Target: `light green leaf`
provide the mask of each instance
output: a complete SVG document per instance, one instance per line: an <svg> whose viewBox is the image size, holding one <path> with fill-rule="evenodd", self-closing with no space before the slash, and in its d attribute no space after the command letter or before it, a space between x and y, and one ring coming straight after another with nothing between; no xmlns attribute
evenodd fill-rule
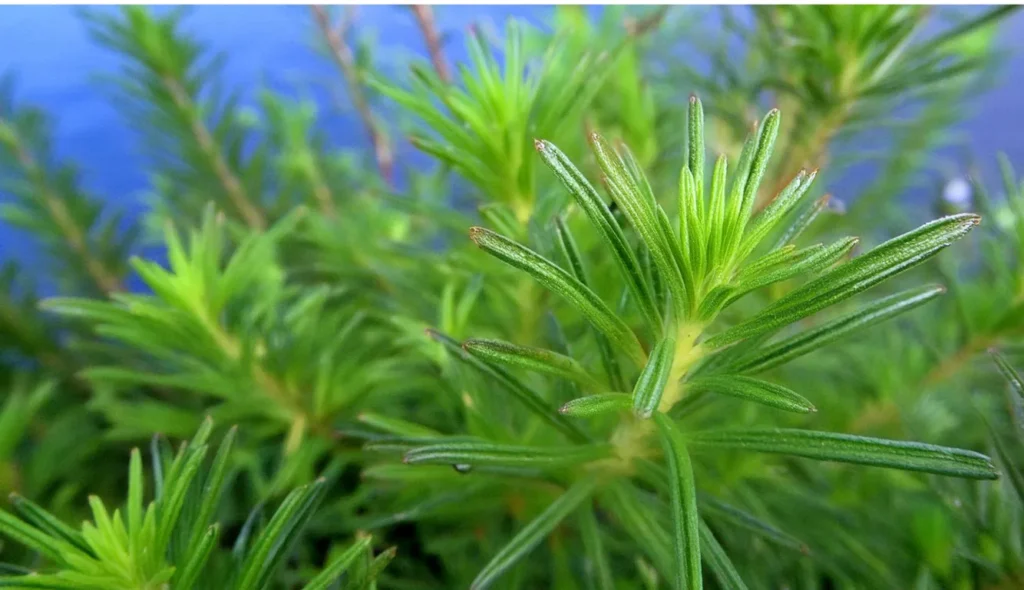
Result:
<svg viewBox="0 0 1024 590"><path fill-rule="evenodd" d="M625 235L604 201L583 175L559 149L548 141L537 140L535 146L545 162L563 184L586 214L603 239L609 246L630 294L636 302L653 333L660 334L661 326L661 317L649 285L644 278L636 255L626 239Z"/></svg>
<svg viewBox="0 0 1024 590"><path fill-rule="evenodd" d="M649 418L658 407L668 381L674 358L676 342L674 338L669 337L660 341L655 347L634 388L632 397L635 416L645 419Z"/></svg>
<svg viewBox="0 0 1024 590"><path fill-rule="evenodd" d="M807 413L816 411L812 403L802 396L782 386L746 376L734 375L712 375L704 377L698 377L687 384L687 389L691 395L708 392L735 397L791 412Z"/></svg>
<svg viewBox="0 0 1024 590"><path fill-rule="evenodd" d="M593 149L597 160L605 175L606 183L614 197L647 248L662 280L668 285L676 316L681 318L684 311L687 292L671 244L676 238L671 234L671 230L662 224L658 214L660 210L658 204L637 185L619 154L601 137L595 133L590 136Z"/></svg>
<svg viewBox="0 0 1024 590"><path fill-rule="evenodd" d="M709 339L704 345L712 349L722 347L740 340L775 330L846 299L920 263L934 255L964 235L980 222L980 217L972 214L960 214L939 219L889 241L797 289L751 318Z"/></svg>
<svg viewBox="0 0 1024 590"><path fill-rule="evenodd" d="M562 296L597 328L603 333L637 364L642 366L646 360L646 356L636 336L624 322L592 291L572 276L538 254L504 237L483 228L475 227L470 229L470 235L474 242L484 250L510 265L528 273L550 290Z"/></svg>
<svg viewBox="0 0 1024 590"><path fill-rule="evenodd" d="M358 540L351 546L336 557L315 577L304 586L302 590L328 590L333 583L342 575L354 561L358 557L367 551L372 541L372 537L367 536Z"/></svg>
<svg viewBox="0 0 1024 590"><path fill-rule="evenodd" d="M208 527L205 532L190 544L188 554L181 569L175 571L175 587L186 588L192 588L201 575L213 549L216 545L219 537L219 525L215 524Z"/></svg>
<svg viewBox="0 0 1024 590"><path fill-rule="evenodd" d="M632 404L632 395L623 393L608 393L587 396L571 400L558 409L560 413L575 417L586 417L624 410L630 408Z"/></svg>

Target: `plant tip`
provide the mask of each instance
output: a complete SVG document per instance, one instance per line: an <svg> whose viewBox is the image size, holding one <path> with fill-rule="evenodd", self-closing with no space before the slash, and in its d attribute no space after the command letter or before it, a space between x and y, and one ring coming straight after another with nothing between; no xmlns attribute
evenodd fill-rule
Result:
<svg viewBox="0 0 1024 590"><path fill-rule="evenodd" d="M545 151L546 145L544 140L538 138L534 138L534 146L537 151Z"/></svg>
<svg viewBox="0 0 1024 590"><path fill-rule="evenodd" d="M475 243L479 245L479 240L481 236L486 230L482 227L474 226L469 229L469 236L471 240Z"/></svg>

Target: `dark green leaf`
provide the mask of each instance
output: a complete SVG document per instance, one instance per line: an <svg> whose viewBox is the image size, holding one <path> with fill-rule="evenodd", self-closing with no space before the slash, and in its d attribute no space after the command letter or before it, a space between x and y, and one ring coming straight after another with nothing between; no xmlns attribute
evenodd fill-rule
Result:
<svg viewBox="0 0 1024 590"><path fill-rule="evenodd" d="M662 445L669 468L669 480L672 502L674 555L675 559L676 575L674 587L680 590L697 590L702 588L701 558L699 526L695 483L691 464L684 440L669 417L659 412L653 416L661 435Z"/></svg>
<svg viewBox="0 0 1024 590"><path fill-rule="evenodd" d="M597 484L596 479L588 477L577 481L563 494L516 535L481 571L472 583L471 590L481 590L488 587L506 570L512 566L535 546L572 512L589 498Z"/></svg>
<svg viewBox="0 0 1024 590"><path fill-rule="evenodd" d="M822 347L851 332L869 327L915 308L944 293L945 289L940 286L928 286L905 291L879 299L859 309L818 326L795 334L783 340L758 350L753 354L730 365L729 369L737 372L754 373L771 369Z"/></svg>
<svg viewBox="0 0 1024 590"><path fill-rule="evenodd" d="M561 447L548 446L536 447L479 442L462 441L432 444L411 449L403 456L403 462L411 464L446 464L453 465L554 468L582 464L606 457L611 452L608 445L596 445Z"/></svg>
<svg viewBox="0 0 1024 590"><path fill-rule="evenodd" d="M586 372L580 364L571 358L553 351L532 347L528 347L497 340L470 339L463 342L463 348L473 355L492 362L501 363L555 376L575 381L592 391L598 391L603 388L602 384Z"/></svg>
<svg viewBox="0 0 1024 590"><path fill-rule="evenodd" d="M921 443L898 441L834 433L793 429L752 429L698 432L687 436L687 442L692 447L711 447L792 455L814 459L878 466L976 479L996 479L998 475L989 458L976 452Z"/></svg>

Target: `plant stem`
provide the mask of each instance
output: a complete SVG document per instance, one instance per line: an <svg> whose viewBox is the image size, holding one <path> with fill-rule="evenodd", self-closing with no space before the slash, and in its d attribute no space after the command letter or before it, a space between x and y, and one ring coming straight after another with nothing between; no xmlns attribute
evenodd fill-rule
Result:
<svg viewBox="0 0 1024 590"><path fill-rule="evenodd" d="M187 119L193 136L200 150L209 161L218 180L231 203L249 226L260 231L266 227L266 221L261 210L251 202L243 187L242 183L229 167L219 146L199 114L191 98L176 78L166 75L161 77L162 82L172 98L175 105Z"/></svg>
<svg viewBox="0 0 1024 590"><path fill-rule="evenodd" d="M91 254L84 229L80 228L64 201L48 182L46 174L29 151L15 138L11 146L19 163L33 184L55 224L64 237L71 249L81 260L89 276L101 292L106 295L125 290L122 281L116 272L106 267L104 263ZM10 127L1 119L0 124Z"/></svg>
<svg viewBox="0 0 1024 590"><path fill-rule="evenodd" d="M974 337L958 349L955 353L948 357L928 373L922 381L922 385L927 388L948 379L957 373L976 355L997 343L999 338L994 334L983 334Z"/></svg>
<svg viewBox="0 0 1024 590"><path fill-rule="evenodd" d="M325 7L320 5L311 5L311 9L318 27L345 82L349 98L352 102L365 128L371 142L378 168L383 179L390 185L392 184L393 154L386 137L372 113L361 83L362 76L359 71L353 53L345 40L345 36L350 23L350 18L344 18L337 29L332 26Z"/></svg>
<svg viewBox="0 0 1024 590"><path fill-rule="evenodd" d="M424 37L432 63L440 79L446 83L451 83L451 75L445 59L442 47L441 38L436 27L432 8L428 5L413 5L412 9L418 25Z"/></svg>

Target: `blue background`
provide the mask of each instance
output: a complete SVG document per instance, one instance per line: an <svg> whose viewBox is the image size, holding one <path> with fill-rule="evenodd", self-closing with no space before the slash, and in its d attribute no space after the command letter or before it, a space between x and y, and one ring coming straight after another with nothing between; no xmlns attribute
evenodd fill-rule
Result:
<svg viewBox="0 0 1024 590"><path fill-rule="evenodd" d="M56 155L73 160L79 166L86 188L99 198L134 212L142 211L140 197L146 186L145 167L135 134L111 104L96 76L116 72L120 57L90 41L84 24L73 7L7 7L0 7L0 73L14 72L17 80L17 98L45 109L54 118ZM313 51L315 33L308 8L301 6L196 6L185 20L186 29L213 50L228 53L224 79L227 86L254 93L264 84L276 89L294 88L321 78L340 82L332 65ZM1024 72L1024 14L1016 13L1003 27L1000 46L1010 52L999 87L979 97L968 120L957 130L967 137L970 150L989 172L996 151L1005 151L1015 163L1024 162L1024 112L1019 108ZM424 54L423 40L407 7L360 7L357 22L361 32L373 32L388 53L377 56L386 61L404 53ZM487 6L483 7L441 7L435 10L440 29L456 38L473 22L483 19L499 22L510 15L541 23L551 8L535 6ZM25 237L5 228L0 236L0 260L31 260L34 247ZM330 131L348 145L364 142L361 127L333 122ZM445 48L451 59L460 59L462 42L457 38ZM841 185L833 192L842 196ZM95 10L116 10L109 6Z"/></svg>

